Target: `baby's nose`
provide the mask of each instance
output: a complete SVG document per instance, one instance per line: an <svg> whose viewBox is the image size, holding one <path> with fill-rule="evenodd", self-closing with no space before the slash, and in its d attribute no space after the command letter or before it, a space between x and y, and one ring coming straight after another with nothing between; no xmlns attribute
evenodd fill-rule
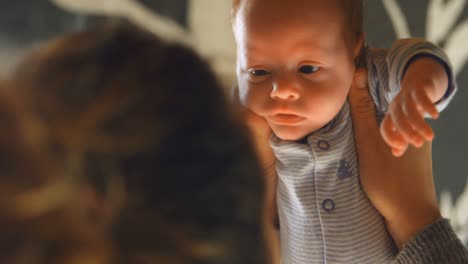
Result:
<svg viewBox="0 0 468 264"><path fill-rule="evenodd" d="M273 88L271 93L271 97L274 99L292 101L294 101L300 98L300 93L299 89L292 84L287 82L277 82L273 84Z"/></svg>

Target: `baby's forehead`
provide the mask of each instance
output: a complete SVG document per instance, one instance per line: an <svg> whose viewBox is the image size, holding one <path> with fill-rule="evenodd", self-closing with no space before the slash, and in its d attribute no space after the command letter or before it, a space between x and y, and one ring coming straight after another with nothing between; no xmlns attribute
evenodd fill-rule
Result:
<svg viewBox="0 0 468 264"><path fill-rule="evenodd" d="M290 37L295 34L308 34L311 38L324 37L331 32L334 34L342 34L345 27L345 19L337 0L320 0L316 1L304 0L293 0L286 5L284 1L278 0L251 0L242 5L235 22L234 30L237 37L239 33L245 34L247 40L254 38L264 37L274 39L275 36L281 35Z"/></svg>
<svg viewBox="0 0 468 264"><path fill-rule="evenodd" d="M287 2L280 0L245 0L245 4L242 4L237 18L248 27L270 27L273 31L275 27L280 27L284 25L290 26L308 24L314 25L329 24L338 24L344 28L345 14L339 0L317 0L313 1L307 0L288 0Z"/></svg>

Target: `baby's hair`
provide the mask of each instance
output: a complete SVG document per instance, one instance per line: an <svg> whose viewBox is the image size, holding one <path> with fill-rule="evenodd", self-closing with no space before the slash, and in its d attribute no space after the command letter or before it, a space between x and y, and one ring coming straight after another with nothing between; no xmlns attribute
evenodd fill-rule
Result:
<svg viewBox="0 0 468 264"><path fill-rule="evenodd" d="M340 4L341 4L343 9L348 16L349 26L350 25L353 32L358 33L363 33L364 7L364 0L339 0ZM233 21L241 5L242 1L240 0L233 0L233 3L231 13L231 17Z"/></svg>
<svg viewBox="0 0 468 264"><path fill-rule="evenodd" d="M355 33L361 33L365 30L363 29L364 19L364 0L340 0L340 2L342 6L344 11L349 15L348 18L347 18L351 26L352 31ZM349 10L349 12L346 11Z"/></svg>

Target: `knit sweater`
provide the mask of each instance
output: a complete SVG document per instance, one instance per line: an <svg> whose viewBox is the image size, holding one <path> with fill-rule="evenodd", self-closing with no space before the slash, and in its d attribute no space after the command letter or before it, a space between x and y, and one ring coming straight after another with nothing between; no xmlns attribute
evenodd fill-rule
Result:
<svg viewBox="0 0 468 264"><path fill-rule="evenodd" d="M442 218L427 227L411 239L401 250L394 262L396 264L455 264L468 263L468 250L462 243L455 233L448 220Z"/></svg>

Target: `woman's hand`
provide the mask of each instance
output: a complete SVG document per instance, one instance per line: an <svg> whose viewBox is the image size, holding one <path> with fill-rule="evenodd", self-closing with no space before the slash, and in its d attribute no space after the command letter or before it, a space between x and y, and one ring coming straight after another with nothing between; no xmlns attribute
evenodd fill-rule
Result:
<svg viewBox="0 0 468 264"><path fill-rule="evenodd" d="M266 243L268 254L267 259L267 263L273 264L280 263L280 246L278 224L278 213L276 201L276 193L277 179L275 157L269 142L272 132L270 127L265 119L246 108L239 103L238 88L235 87L232 95L236 106L240 112L241 118L249 130L251 139L258 158L261 164L263 170L265 194L264 201L264 236Z"/></svg>
<svg viewBox="0 0 468 264"><path fill-rule="evenodd" d="M400 158L393 157L391 148L384 142L379 132L374 104L369 92L367 81L367 72L363 70L357 70L349 96L359 163L360 180L363 188L372 203L383 216L392 237L400 248L413 236L425 227L441 217L433 181L432 172L431 141L420 148L409 147L406 153Z"/></svg>

